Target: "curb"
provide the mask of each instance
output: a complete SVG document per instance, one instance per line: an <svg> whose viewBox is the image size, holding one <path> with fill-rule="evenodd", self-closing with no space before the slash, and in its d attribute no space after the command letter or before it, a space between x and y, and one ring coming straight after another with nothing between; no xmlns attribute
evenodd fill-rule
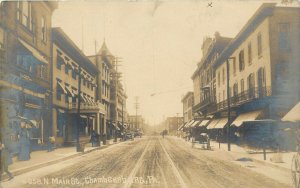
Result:
<svg viewBox="0 0 300 188"><path fill-rule="evenodd" d="M54 164L71 159L76 157L90 153L97 150L101 150L107 148L112 145L122 143L120 142L116 142L118 143L114 143L100 146L101 147L96 147L87 151L81 152L79 152L75 154L62 158L57 159L43 163L42 163L35 165L19 169L12 170L11 172L13 175L14 176L20 175L43 167ZM4 180L8 178L7 174L3 175L2 174L1 180Z"/></svg>

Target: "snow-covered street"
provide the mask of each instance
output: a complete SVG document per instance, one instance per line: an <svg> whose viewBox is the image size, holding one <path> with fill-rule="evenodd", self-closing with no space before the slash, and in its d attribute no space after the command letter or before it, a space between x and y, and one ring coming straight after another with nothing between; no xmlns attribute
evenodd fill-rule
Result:
<svg viewBox="0 0 300 188"><path fill-rule="evenodd" d="M97 150L68 160L16 176L13 180L1 183L3 187L80 187L176 187L240 187L288 187L292 185L287 182L275 180L281 176L276 176L277 171L272 172L272 167L267 169L273 176L268 177L261 172L261 167L245 165L231 161L224 151L210 151L193 148L186 142L178 138L152 136L121 143L101 150ZM250 168L257 168L256 171ZM284 172L288 177L288 172Z"/></svg>

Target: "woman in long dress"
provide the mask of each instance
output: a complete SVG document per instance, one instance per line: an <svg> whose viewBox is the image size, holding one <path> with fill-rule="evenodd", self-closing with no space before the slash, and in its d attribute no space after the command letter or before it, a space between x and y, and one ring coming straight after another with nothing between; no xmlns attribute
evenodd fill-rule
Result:
<svg viewBox="0 0 300 188"><path fill-rule="evenodd" d="M20 148L18 156L18 160L24 161L25 160L29 160L30 158L30 136L28 130L27 130L25 125L23 123L21 126L21 129L19 133L19 138Z"/></svg>

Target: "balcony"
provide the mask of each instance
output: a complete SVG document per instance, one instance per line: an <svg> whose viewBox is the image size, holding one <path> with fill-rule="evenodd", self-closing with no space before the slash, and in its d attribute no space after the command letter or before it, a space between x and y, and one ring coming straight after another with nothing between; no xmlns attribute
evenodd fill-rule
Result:
<svg viewBox="0 0 300 188"><path fill-rule="evenodd" d="M271 96L271 87L261 87L259 88L258 87L250 89L231 97L230 100L230 106L233 107L238 106L245 103L250 102L257 99L261 99L265 97ZM227 108L228 104L227 105L228 101L226 100L223 101L218 103L217 106L217 110L222 110Z"/></svg>
<svg viewBox="0 0 300 188"><path fill-rule="evenodd" d="M209 114L216 111L217 109L217 108L214 98L211 96L210 96L204 100L196 105L194 106L193 107L193 112L197 112L199 111L203 113Z"/></svg>

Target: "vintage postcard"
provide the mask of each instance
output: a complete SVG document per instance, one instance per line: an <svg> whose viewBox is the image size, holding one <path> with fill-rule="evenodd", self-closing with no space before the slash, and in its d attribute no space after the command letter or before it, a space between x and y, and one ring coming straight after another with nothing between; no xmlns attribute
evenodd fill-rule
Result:
<svg viewBox="0 0 300 188"><path fill-rule="evenodd" d="M132 188L267 188L300 187L300 0L294 0L71 0L29 1L25 0L13 1L0 0L0 188L55 187Z"/></svg>

